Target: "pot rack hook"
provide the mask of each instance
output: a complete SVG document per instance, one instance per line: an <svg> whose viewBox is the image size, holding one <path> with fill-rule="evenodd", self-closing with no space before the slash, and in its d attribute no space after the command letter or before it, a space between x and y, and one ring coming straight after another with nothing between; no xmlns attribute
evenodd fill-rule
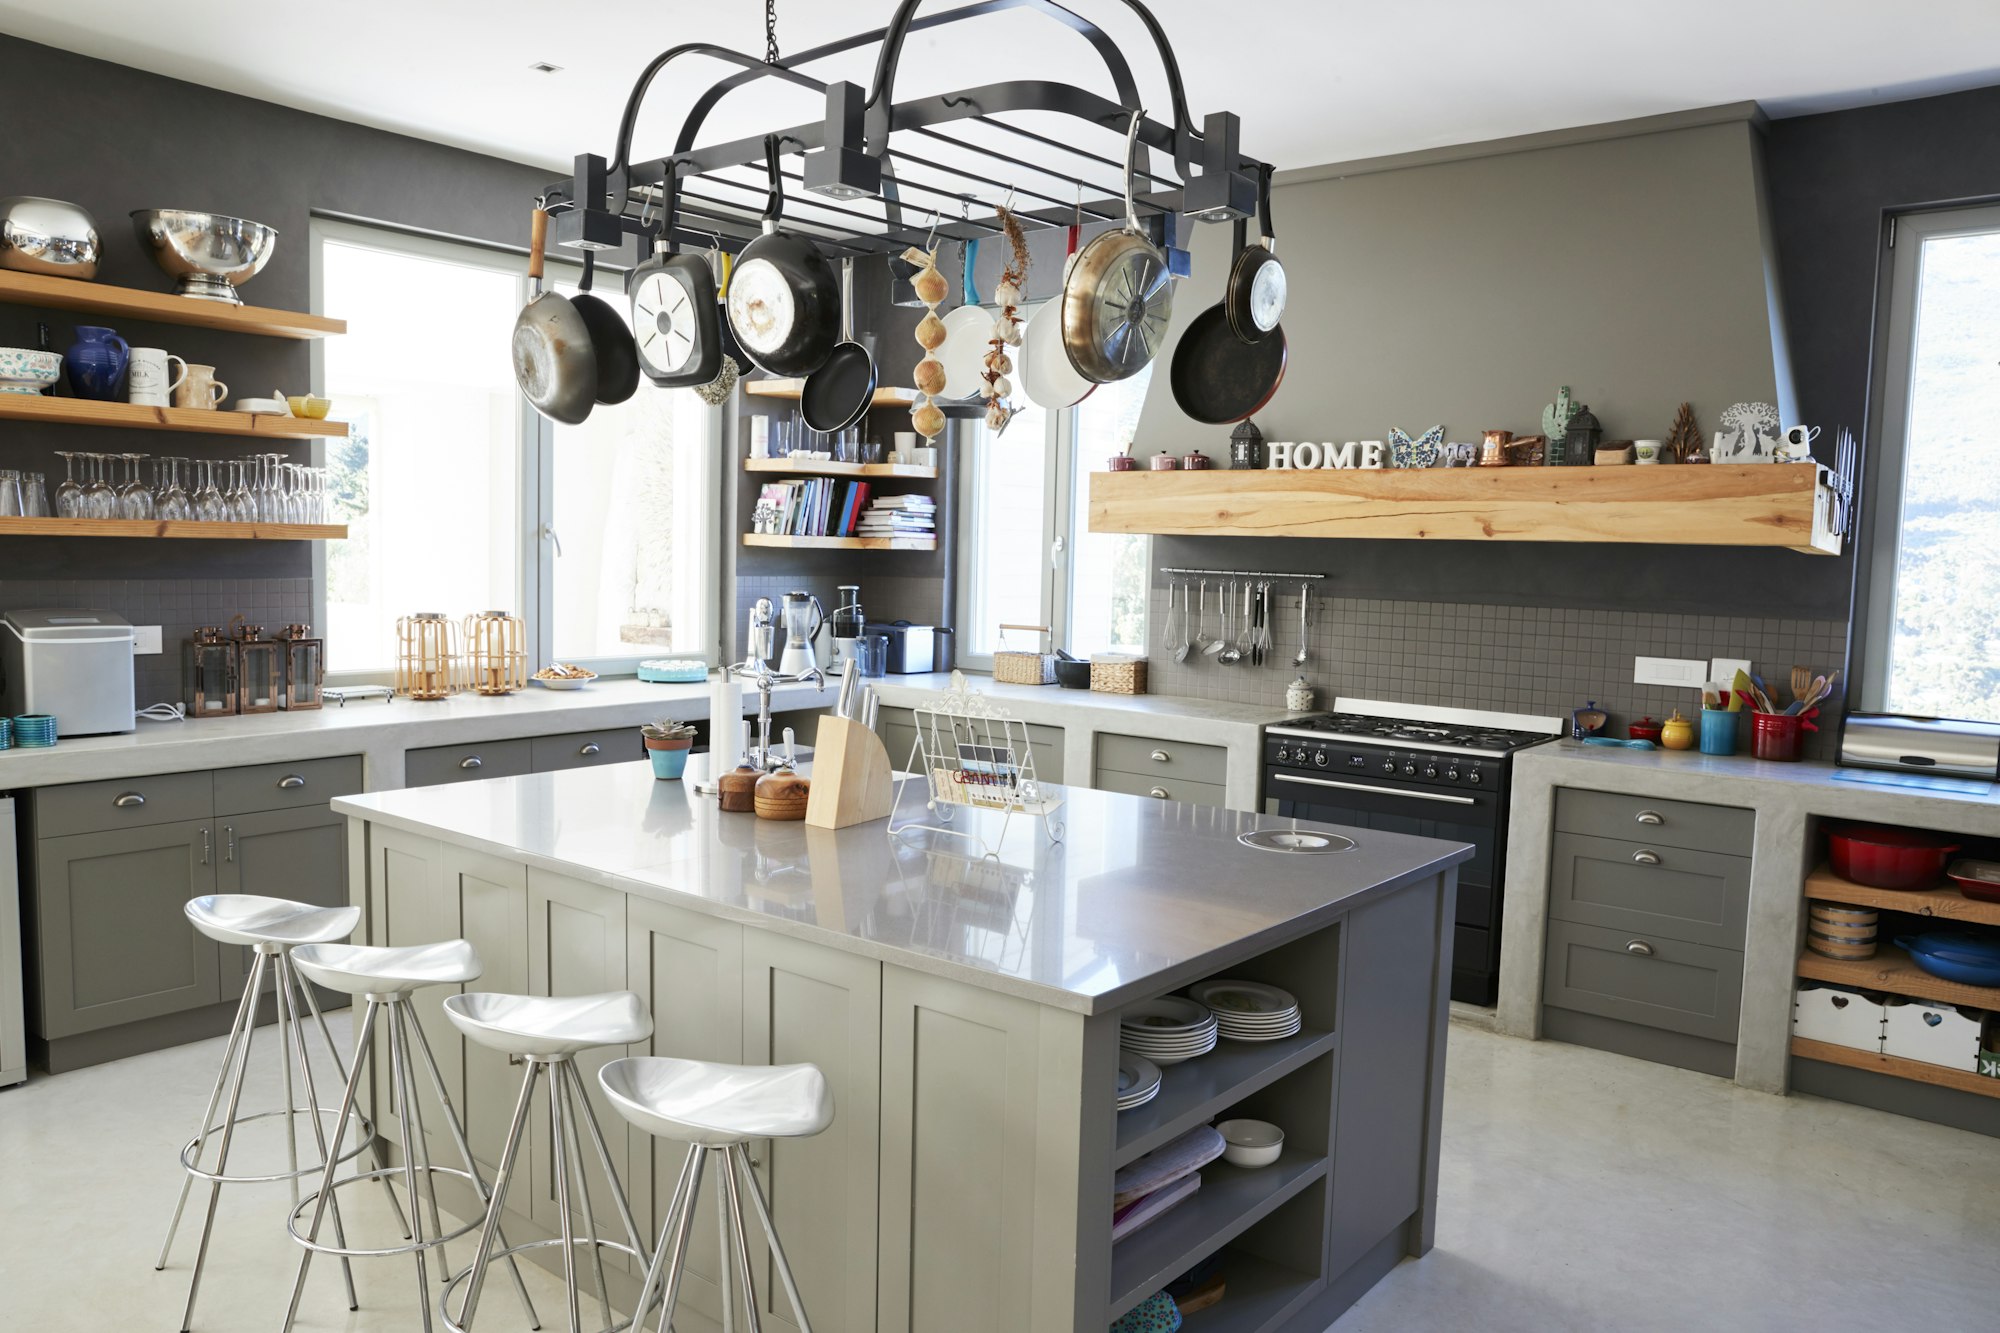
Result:
<svg viewBox="0 0 2000 1333"><path fill-rule="evenodd" d="M778 162L780 137L776 134L768 134L764 141L768 182L767 206L762 218L767 229L775 229L775 224L781 215L784 200L782 179Z"/></svg>
<svg viewBox="0 0 2000 1333"><path fill-rule="evenodd" d="M941 215L938 209L934 208L930 212L930 220L928 233L924 246L925 251L934 253L937 247L937 233L941 220Z"/></svg>

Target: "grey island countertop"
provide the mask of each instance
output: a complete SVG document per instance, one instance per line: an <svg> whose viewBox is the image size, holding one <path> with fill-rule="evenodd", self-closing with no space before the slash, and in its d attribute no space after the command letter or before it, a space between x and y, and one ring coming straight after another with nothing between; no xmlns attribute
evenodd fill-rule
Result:
<svg viewBox="0 0 2000 1333"><path fill-rule="evenodd" d="M1465 845L1374 831L1346 830L1357 845L1336 854L1302 855L1252 849L1236 839L1252 829L1314 827L1299 821L1076 788L1064 789L1064 841L1050 843L1034 819L1016 816L993 858L965 839L914 827L892 835L882 820L833 832L724 812L692 790L706 757L693 758L686 782L654 780L647 764L635 763L339 798L333 808L354 818L566 875L1079 1013L1096 1014L1185 983L1469 858ZM998 838L998 814L960 809L956 827ZM897 821L923 816L921 790L904 780Z"/></svg>

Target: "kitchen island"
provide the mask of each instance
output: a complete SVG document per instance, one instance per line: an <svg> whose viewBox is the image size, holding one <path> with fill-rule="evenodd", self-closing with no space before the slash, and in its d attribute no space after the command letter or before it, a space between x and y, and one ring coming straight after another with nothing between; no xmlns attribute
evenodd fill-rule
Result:
<svg viewBox="0 0 2000 1333"><path fill-rule="evenodd" d="M876 822L833 832L721 812L692 789L705 761L697 755L686 783L654 781L646 764L624 764L346 798L352 889L373 944L410 944L464 934L487 964L478 989L561 995L631 988L652 1008L657 1032L642 1047L591 1053L585 1073L624 1053L758 1063L811 1060L826 1070L839 1109L827 1133L754 1152L816 1329L1098 1330L1208 1254L1222 1253L1225 1299L1187 1319L1188 1330L1321 1329L1401 1259L1433 1244L1455 871L1468 847L1360 830L1351 849L1312 855L1252 848L1238 836L1297 822L1076 788L1066 791L1064 842L1017 817L995 857L959 837ZM1272 1043L1223 1042L1213 1053L1168 1068L1158 1097L1122 1115L1115 1108L1119 1010L1213 976L1249 977L1291 990L1303 1008L1303 1031ZM1189 1201L1113 1245L1112 1173L1191 1128L1228 1115L1270 1119L1288 1132L1280 1161L1258 1170L1213 1163ZM417 1002L483 1167L492 1170L520 1075L499 1055L462 1043L441 1017L439 987ZM642 1228L656 1226L679 1166L675 1147L632 1132L599 1107ZM554 1193L545 1161L534 1159L509 1194L511 1239L552 1234ZM683 1303L716 1313L714 1223L698 1226ZM768 1327L789 1328L789 1311L760 1275ZM961 810L956 826L998 837L998 817ZM380 1094L372 1110L392 1142L399 1132Z"/></svg>

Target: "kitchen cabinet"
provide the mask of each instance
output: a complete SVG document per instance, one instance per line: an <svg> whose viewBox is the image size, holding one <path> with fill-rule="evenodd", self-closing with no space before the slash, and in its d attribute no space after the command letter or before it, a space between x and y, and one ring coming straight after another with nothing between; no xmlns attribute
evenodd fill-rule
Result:
<svg viewBox="0 0 2000 1333"><path fill-rule="evenodd" d="M442 843L376 825L368 842L371 943L399 948L461 937L457 892L446 893L447 877ZM463 1084L462 1041L441 1012L443 1000L457 988L433 985L419 990L409 999L410 1017L421 1024L454 1099L460 1101ZM401 1143L402 1127L394 1111L389 1081L378 1071L373 1079L371 1113L378 1132L392 1143ZM456 1152L440 1123L427 1123L426 1143L433 1162L454 1165ZM390 1070L385 1013L378 1016L372 1046L374 1071ZM418 1087L429 1081L419 1065Z"/></svg>
<svg viewBox="0 0 2000 1333"><path fill-rule="evenodd" d="M417 787L526 774L533 770L532 741L524 737L408 750L405 755L405 786Z"/></svg>
<svg viewBox="0 0 2000 1333"><path fill-rule="evenodd" d="M346 819L322 808L285 809L219 816L214 822L219 858L215 867L214 893L275 896L324 907L345 906L348 898ZM249 977L254 951L245 945L221 945L221 998L238 995ZM330 1003L345 1005L348 997L320 989L316 994L323 1008ZM267 969L265 991L271 990L274 982Z"/></svg>
<svg viewBox="0 0 2000 1333"><path fill-rule="evenodd" d="M1730 1043L1736 1039L1742 977L1742 952L1647 935L1562 921L1550 922L1545 1002L1553 1006Z"/></svg>
<svg viewBox="0 0 2000 1333"><path fill-rule="evenodd" d="M899 771L907 771L917 732L913 709L884 707L879 710L876 729L883 740L893 768ZM1038 780L1059 784L1064 781L1064 729L1041 724L1025 723Z"/></svg>
<svg viewBox="0 0 2000 1333"><path fill-rule="evenodd" d="M530 738L530 766L535 773L639 760L646 756L641 735L637 727L622 727L613 729L559 734Z"/></svg>
<svg viewBox="0 0 2000 1333"><path fill-rule="evenodd" d="M457 899L461 934L477 951L484 969L474 989L500 993L529 994L527 867L473 850L448 845L443 848L443 868L437 888L447 901ZM460 1088L453 1093L473 1156L490 1179L499 1168L507 1131L526 1070L503 1053L460 1037L452 1031L449 1052L458 1062ZM516 1162L521 1179L530 1177L536 1146L524 1138ZM526 1212L525 1196L510 1200L510 1207ZM447 1051L432 1045L444 1067Z"/></svg>

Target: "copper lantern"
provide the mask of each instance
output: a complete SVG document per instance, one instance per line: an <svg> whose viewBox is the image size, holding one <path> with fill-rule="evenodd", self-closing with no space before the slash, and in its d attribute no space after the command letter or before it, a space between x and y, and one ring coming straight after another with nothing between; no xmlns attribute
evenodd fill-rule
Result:
<svg viewBox="0 0 2000 1333"><path fill-rule="evenodd" d="M483 695L502 695L526 688L525 658L525 622L502 611L488 611L467 616L463 625L464 682L474 691Z"/></svg>
<svg viewBox="0 0 2000 1333"><path fill-rule="evenodd" d="M423 612L400 618L397 623L396 694L420 700L440 700L448 697L459 688L460 657L456 623L437 612Z"/></svg>
<svg viewBox="0 0 2000 1333"><path fill-rule="evenodd" d="M235 637L237 680L237 713L246 714L275 713L280 708L282 652L280 644L264 640L262 627L240 623L240 617L231 627Z"/></svg>
<svg viewBox="0 0 2000 1333"><path fill-rule="evenodd" d="M277 641L283 655L283 682L282 705L288 711L318 709L323 706L322 690L325 672L325 645L322 639L312 637L310 627L302 624L290 624L281 632Z"/></svg>
<svg viewBox="0 0 2000 1333"><path fill-rule="evenodd" d="M220 627L201 627L184 644L184 677L186 712L189 717L207 717L237 714L237 644L228 638Z"/></svg>

